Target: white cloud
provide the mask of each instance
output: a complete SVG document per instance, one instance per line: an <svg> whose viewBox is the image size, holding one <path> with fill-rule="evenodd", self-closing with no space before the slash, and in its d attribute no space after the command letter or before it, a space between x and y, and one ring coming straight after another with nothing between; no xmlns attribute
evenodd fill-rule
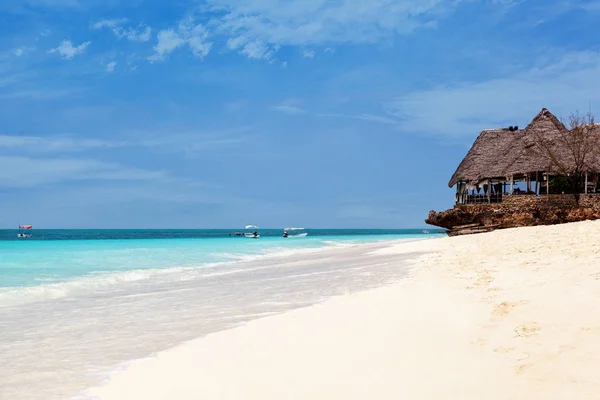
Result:
<svg viewBox="0 0 600 400"><path fill-rule="evenodd" d="M128 30L125 34L125 35L129 40L133 41L146 42L150 40L151 36L151 29L150 27L146 27L145 29L138 31L132 30Z"/></svg>
<svg viewBox="0 0 600 400"><path fill-rule="evenodd" d="M59 53L63 59L70 59L79 54L83 53L85 50L91 43L90 41L84 42L79 45L74 47L70 40L64 40L59 46L49 51L51 53Z"/></svg>
<svg viewBox="0 0 600 400"><path fill-rule="evenodd" d="M304 58L310 58L310 59L314 58L316 54L315 51L311 50L304 50L302 55L303 55Z"/></svg>
<svg viewBox="0 0 600 400"><path fill-rule="evenodd" d="M140 24L137 29L131 28L125 28L124 26L129 20L125 18L118 19L102 20L97 22L92 25L92 29L98 30L106 28L111 30L118 39L126 38L131 41L146 42L150 40L152 30L150 27Z"/></svg>
<svg viewBox="0 0 600 400"><path fill-rule="evenodd" d="M22 48L18 48L13 51L13 54L18 57L22 56L24 54L24 50Z"/></svg>
<svg viewBox="0 0 600 400"><path fill-rule="evenodd" d="M106 66L106 71L110 73L114 71L115 67L117 64L116 62L112 61L113 62L109 62Z"/></svg>
<svg viewBox="0 0 600 400"><path fill-rule="evenodd" d="M147 59L152 62L164 60L168 55L178 48L187 45L196 57L202 59L209 53L212 45L208 40L209 34L207 29L201 24L195 24L191 17L180 22L176 30L171 29L161 30L157 36L158 41L154 48L155 53Z"/></svg>
<svg viewBox="0 0 600 400"><path fill-rule="evenodd" d="M55 183L63 181L84 180L124 180L143 181L148 180L152 181L168 179L167 175L161 171L151 171L127 167L114 163L109 163L88 159L55 159L7 156L0 156L0 187L9 188L22 188Z"/></svg>
<svg viewBox="0 0 600 400"><path fill-rule="evenodd" d="M230 49L234 50L238 50L239 53L245 55L249 58L259 60L259 59L272 60L276 49L272 49L264 42L260 40L256 40L248 41L247 38L239 36L241 37L231 38L227 41L227 45Z"/></svg>
<svg viewBox="0 0 600 400"><path fill-rule="evenodd" d="M76 151L99 148L108 148L126 145L126 142L112 142L95 139L81 139L70 136L56 136L50 137L26 136L0 135L0 148L10 149L14 149L20 152L26 151L31 152L63 152Z"/></svg>
<svg viewBox="0 0 600 400"><path fill-rule="evenodd" d="M263 53L270 51L276 52L279 46L302 46L353 43L374 43L389 39L398 34L408 34L419 28L430 28L446 13L451 12L461 0L373 0L369 1L357 0L341 0L333 2L313 0L290 2L286 0L209 0L209 9L220 16L210 21L217 33L223 34L229 37L229 48L242 49L251 42L255 48L259 44L267 48ZM245 54L256 56L256 51L241 51Z"/></svg>
<svg viewBox="0 0 600 400"><path fill-rule="evenodd" d="M305 110L295 106L287 105L279 105L273 107L273 110L286 114L294 115L303 114L307 112Z"/></svg>
<svg viewBox="0 0 600 400"><path fill-rule="evenodd" d="M122 19L118 19L102 20L97 22L92 25L92 29L99 29L108 28L112 29L120 26L128 22L128 19L124 18L120 18Z"/></svg>
<svg viewBox="0 0 600 400"><path fill-rule="evenodd" d="M346 118L357 119L361 120L395 125L399 123L399 121L395 119L389 117L376 115L365 113L355 115L339 114L333 114L316 114L317 116L322 117L329 117Z"/></svg>
<svg viewBox="0 0 600 400"><path fill-rule="evenodd" d="M587 51L564 54L558 59L541 67L524 70L511 76L475 82L462 82L407 94L396 98L385 105L390 114L401 120L400 128L407 133L429 135L458 137L462 136L473 137L483 129L512 125L524 126L539 112L542 107L546 107L559 116L565 116L577 109L587 111L589 99L594 112L594 106L600 108L600 83L597 78L600 74L600 53Z"/></svg>
<svg viewBox="0 0 600 400"><path fill-rule="evenodd" d="M204 150L238 144L246 140L247 136L239 136L243 131L229 131L215 133L193 132L171 132L166 136L162 132L158 135L154 133L127 134L127 139L119 140L107 140L91 138L83 138L72 135L49 136L45 137L35 136L0 135L0 149L20 154L64 153L130 147L141 147L170 152L181 152L189 154L199 153Z"/></svg>
<svg viewBox="0 0 600 400"><path fill-rule="evenodd" d="M162 60L169 54L177 48L183 45L185 42L175 31L171 30L163 30L158 33L158 43L154 46L155 54L148 59L151 61L158 61Z"/></svg>
<svg viewBox="0 0 600 400"><path fill-rule="evenodd" d="M261 59L270 60L273 56L273 51L269 49L269 47L263 42L259 40L256 40L249 43L244 44L244 45L240 51L240 53L245 55L249 58L254 59Z"/></svg>

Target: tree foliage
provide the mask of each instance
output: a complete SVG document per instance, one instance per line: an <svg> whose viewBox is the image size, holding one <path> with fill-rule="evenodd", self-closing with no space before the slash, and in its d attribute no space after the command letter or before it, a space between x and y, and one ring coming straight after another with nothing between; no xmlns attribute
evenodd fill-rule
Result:
<svg viewBox="0 0 600 400"><path fill-rule="evenodd" d="M566 121L561 121L566 128L553 135L549 135L543 132L533 132L535 145L532 150L547 159L555 173L564 177L565 183L569 188L568 192L574 196L575 202L579 205L580 194L584 185L584 177L586 172L597 172L597 163L600 155L598 129L593 115L589 113L582 115L577 112L571 114Z"/></svg>

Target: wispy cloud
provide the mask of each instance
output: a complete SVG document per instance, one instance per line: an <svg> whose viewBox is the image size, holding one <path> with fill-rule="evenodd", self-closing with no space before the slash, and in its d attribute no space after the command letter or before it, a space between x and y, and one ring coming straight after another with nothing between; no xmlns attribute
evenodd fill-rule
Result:
<svg viewBox="0 0 600 400"><path fill-rule="evenodd" d="M591 0L589 1L583 1L579 3L579 7L584 10L590 12L600 12L600 1L595 0Z"/></svg>
<svg viewBox="0 0 600 400"><path fill-rule="evenodd" d="M207 150L241 143L247 140L248 136L241 136L242 131L235 131L235 136L230 132L211 133L193 132L186 132L182 133L170 132L167 136L163 133L157 134L145 133L122 135L127 137L120 140L110 140L80 137L73 135L47 136L0 135L0 149L22 153L38 154L45 153L60 153L81 152L89 150L106 150L125 147L135 147L152 148L164 152L179 152L191 155Z"/></svg>
<svg viewBox="0 0 600 400"><path fill-rule="evenodd" d="M309 58L311 59L315 57L316 53L315 51L311 50L304 50L302 54L304 58Z"/></svg>
<svg viewBox="0 0 600 400"><path fill-rule="evenodd" d="M79 90L70 88L64 89L53 89L35 88L25 87L27 88L22 88L11 91L7 91L0 94L0 99L24 99L40 101L53 100L73 95L75 93L79 92Z"/></svg>
<svg viewBox="0 0 600 400"><path fill-rule="evenodd" d="M363 113L355 115L343 114L329 113L329 114L326 113L322 114L316 114L317 116L324 117L348 118L361 120L395 125L400 122L396 119L384 116L375 115L373 114Z"/></svg>
<svg viewBox="0 0 600 400"><path fill-rule="evenodd" d="M167 174L161 171L151 171L123 166L119 164L103 162L91 159L58 159L5 156L0 156L0 187L7 188L22 188L55 183L63 181L84 180L88 181L99 180L131 180L135 181L144 180L163 180L168 178Z"/></svg>
<svg viewBox="0 0 600 400"><path fill-rule="evenodd" d="M98 30L103 29L110 29L118 39L126 38L131 41L146 42L150 40L152 31L151 27L141 24L136 28L127 28L123 26L128 23L128 19L124 18L119 19L100 20L92 25L92 29Z"/></svg>
<svg viewBox="0 0 600 400"><path fill-rule="evenodd" d="M74 47L70 40L64 40L59 46L55 48L50 50L49 53L59 53L63 59L70 59L79 54L83 53L87 47L92 43L89 41L84 42Z"/></svg>
<svg viewBox="0 0 600 400"><path fill-rule="evenodd" d="M295 106L289 105L278 105L273 107L272 108L272 109L281 113L292 115L306 114L306 110L303 109Z"/></svg>
<svg viewBox="0 0 600 400"><path fill-rule="evenodd" d="M204 58L211 51L212 43L208 41L209 35L208 30L201 24L196 24L191 17L180 22L176 30L171 29L161 30L156 37L158 41L154 48L155 53L147 59L152 62L162 61L171 53L177 49L185 45L189 46L194 56L200 59Z"/></svg>
<svg viewBox="0 0 600 400"><path fill-rule="evenodd" d="M298 46L355 43L374 43L391 38L397 34L408 34L419 28L429 28L435 26L435 22L445 14L452 11L460 1L450 0L433 0L429 1L409 0L392 1L388 0L372 0L367 2L355 0L344 0L332 2L314 1L300 1L291 3L283 0L210 0L208 9L219 15L211 23L217 33L229 36L228 46L254 58L262 51L263 55L278 51L279 46Z"/></svg>
<svg viewBox="0 0 600 400"><path fill-rule="evenodd" d="M190 132L184 132L182 133L172 132L167 135L163 134L149 138L147 134L139 140L131 140L130 143L136 146L140 146L152 148L156 151L171 153L181 153L189 157L194 157L207 151L237 145L243 143L250 139L245 128L240 130L223 131L218 133Z"/></svg>
<svg viewBox="0 0 600 400"><path fill-rule="evenodd" d="M171 30L163 30L158 33L158 43L154 46L155 54L148 59L151 61L159 61L164 60L165 57L172 52L177 48L183 45L185 42L175 31Z"/></svg>
<svg viewBox="0 0 600 400"><path fill-rule="evenodd" d="M116 62L112 61L113 62L109 62L106 66L106 71L110 73L113 72L117 64Z"/></svg>
<svg viewBox="0 0 600 400"><path fill-rule="evenodd" d="M110 19L102 20L97 22L92 25L92 29L97 29L95 30L106 28L113 29L119 27L128 22L128 18L122 18L120 19Z"/></svg>
<svg viewBox="0 0 600 400"><path fill-rule="evenodd" d="M383 116L366 113L356 114L324 113L310 114L319 117L338 118L355 119L385 124L396 125L401 121L391 116ZM272 107L272 110L282 113L292 115L309 114L306 110L291 104L283 104Z"/></svg>
<svg viewBox="0 0 600 400"><path fill-rule="evenodd" d="M389 102L386 106L390 115L402 119L402 130L414 134L457 137L475 135L483 129L512 125L525 125L544 106L559 115L565 115L578 109L587 109L589 99L593 107L600 104L599 85L597 78L600 74L600 53L586 51L563 54L561 58L534 68L524 69L514 75L473 82L460 82L452 85L437 87L400 96Z"/></svg>
<svg viewBox="0 0 600 400"><path fill-rule="evenodd" d="M114 142L96 139L80 138L65 136L44 137L32 136L0 135L0 148L11 149L17 149L21 152L25 150L31 152L66 152L100 148L110 148L124 146L128 142Z"/></svg>
<svg viewBox="0 0 600 400"><path fill-rule="evenodd" d="M247 41L243 38L237 37L238 38L228 39L227 45L230 49L234 50L238 50L239 53L245 55L249 58L259 60L259 59L272 60L276 49L271 49L264 41L258 40Z"/></svg>

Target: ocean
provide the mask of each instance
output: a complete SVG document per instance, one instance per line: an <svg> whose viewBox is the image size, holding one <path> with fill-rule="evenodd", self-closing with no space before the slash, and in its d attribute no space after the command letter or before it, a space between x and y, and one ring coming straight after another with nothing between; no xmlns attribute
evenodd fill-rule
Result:
<svg viewBox="0 0 600 400"><path fill-rule="evenodd" d="M371 256L368 251L389 241L425 239L444 235L441 230L343 230L307 229L308 236L303 238L281 238L282 230L261 230L261 238L256 240L232 235L233 230L33 230L30 238L18 239L16 230L0 230L0 399L83 399L82 390L100 383L114 369L178 344L261 317L313 304L335 296L376 287L400 278L405 272L397 263Z"/></svg>

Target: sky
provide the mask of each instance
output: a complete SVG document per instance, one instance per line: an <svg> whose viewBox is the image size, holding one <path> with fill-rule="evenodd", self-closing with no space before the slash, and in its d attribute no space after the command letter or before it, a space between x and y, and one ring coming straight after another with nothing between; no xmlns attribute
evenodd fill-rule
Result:
<svg viewBox="0 0 600 400"><path fill-rule="evenodd" d="M524 127L544 107L563 118L572 112L600 109L600 49L597 26L600 16L600 0L555 0L551 6L540 0L176 0L17 0L0 2L0 227L12 228L25 223L41 228L239 228L251 223L264 227L300 226L318 228L423 228L428 212L452 207L454 192L446 184L481 129L518 125Z"/></svg>

